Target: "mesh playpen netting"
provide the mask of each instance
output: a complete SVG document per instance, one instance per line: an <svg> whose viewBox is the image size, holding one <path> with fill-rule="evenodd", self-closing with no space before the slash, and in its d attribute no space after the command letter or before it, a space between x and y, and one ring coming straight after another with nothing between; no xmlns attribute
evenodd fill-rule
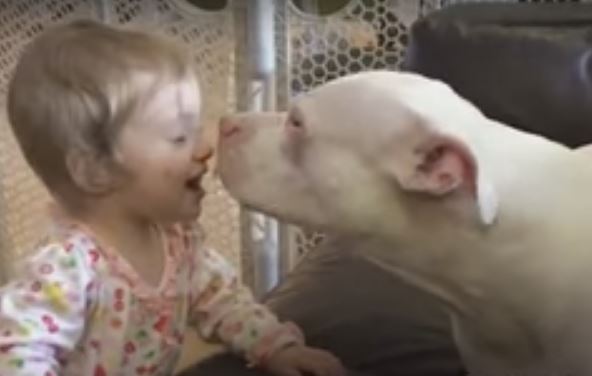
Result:
<svg viewBox="0 0 592 376"><path fill-rule="evenodd" d="M200 73L205 102L203 121L207 127L212 127L223 113L234 110L242 94L239 89L249 77L244 68L245 59L242 55L246 32L243 12L253 2L245 0L224 1L170 0L0 0L0 268L0 279L10 274L12 261L31 250L37 238L40 226L45 219L44 212L49 197L25 163L17 148L6 119L5 98L9 77L23 47L37 34L49 26L78 18L91 18L114 24L143 28L171 36L183 42L193 53L195 64ZM357 71L376 68L397 69L405 50L409 28L414 20L431 11L459 1L443 0L352 0L348 1L304 0L278 0L269 2L274 4L275 76L275 102L279 108L285 107L290 97L329 80ZM255 247L265 246L256 241L244 242L250 238L259 238L267 229L262 221L247 221L237 203L230 198L216 178L209 176L205 184L208 192L201 221L208 235L208 243L223 253L242 270L243 278L249 283L253 281ZM323 238L321 234L282 223L280 227L283 240L278 243L285 271L293 267L304 254ZM335 9L325 9L331 4ZM317 14L320 9L327 14Z"/></svg>

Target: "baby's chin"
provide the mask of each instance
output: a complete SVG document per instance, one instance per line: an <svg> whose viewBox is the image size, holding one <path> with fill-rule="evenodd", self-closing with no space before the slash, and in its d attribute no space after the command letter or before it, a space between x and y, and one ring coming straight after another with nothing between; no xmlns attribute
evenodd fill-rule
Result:
<svg viewBox="0 0 592 376"><path fill-rule="evenodd" d="M196 204L195 206L190 208L184 207L178 211L174 213L170 213L166 218L162 218L160 222L170 225L179 224L188 224L195 223L200 217L202 213L201 204Z"/></svg>

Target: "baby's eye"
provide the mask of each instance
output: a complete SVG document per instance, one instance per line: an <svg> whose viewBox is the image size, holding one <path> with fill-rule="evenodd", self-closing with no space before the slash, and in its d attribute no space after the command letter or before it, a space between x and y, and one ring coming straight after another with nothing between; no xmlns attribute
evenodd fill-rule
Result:
<svg viewBox="0 0 592 376"><path fill-rule="evenodd" d="M182 145L182 144L186 143L187 139L187 136L183 135L179 136L178 136L173 139L173 143L174 143L178 145Z"/></svg>

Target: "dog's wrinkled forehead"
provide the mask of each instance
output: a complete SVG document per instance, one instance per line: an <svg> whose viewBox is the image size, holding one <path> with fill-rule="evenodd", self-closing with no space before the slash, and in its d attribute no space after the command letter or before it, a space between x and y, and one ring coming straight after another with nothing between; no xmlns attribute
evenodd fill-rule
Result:
<svg viewBox="0 0 592 376"><path fill-rule="evenodd" d="M357 143L368 142L374 145L378 142L389 142L403 133L407 134L411 130L422 130L430 117L424 112L434 106L432 102L441 99L442 88L434 85L431 81L401 73L387 72L367 72L340 78L312 90L294 100L289 113L305 124L310 132L317 137ZM428 91L434 92L431 96Z"/></svg>
<svg viewBox="0 0 592 376"><path fill-rule="evenodd" d="M408 136L412 133L422 133L428 129L446 133L456 133L458 126L475 121L475 117L481 117L480 112L443 82L410 73L381 71L359 73L340 78L314 89L294 102L291 112L302 119L319 137L344 138L356 138L348 141L360 142L365 139L374 144L381 141L390 142L404 134ZM339 131L333 130L337 126Z"/></svg>

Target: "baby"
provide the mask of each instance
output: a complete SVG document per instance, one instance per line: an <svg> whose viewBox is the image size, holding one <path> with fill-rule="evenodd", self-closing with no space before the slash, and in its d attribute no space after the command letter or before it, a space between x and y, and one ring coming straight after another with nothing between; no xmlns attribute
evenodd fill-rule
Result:
<svg viewBox="0 0 592 376"><path fill-rule="evenodd" d="M296 325L281 323L242 286L231 268L218 253L203 248L200 232L194 227L204 193L200 184L213 150L200 137L200 92L190 58L170 42L148 34L117 29L89 21L78 21L48 30L28 46L17 65L8 91L8 114L14 133L27 161L55 199L52 227L27 263L24 273L0 289L0 376L103 375L172 375L188 326L194 326L205 339L217 339L245 357L250 365L261 367L276 375L343 375L341 363L327 352L307 347Z"/></svg>

